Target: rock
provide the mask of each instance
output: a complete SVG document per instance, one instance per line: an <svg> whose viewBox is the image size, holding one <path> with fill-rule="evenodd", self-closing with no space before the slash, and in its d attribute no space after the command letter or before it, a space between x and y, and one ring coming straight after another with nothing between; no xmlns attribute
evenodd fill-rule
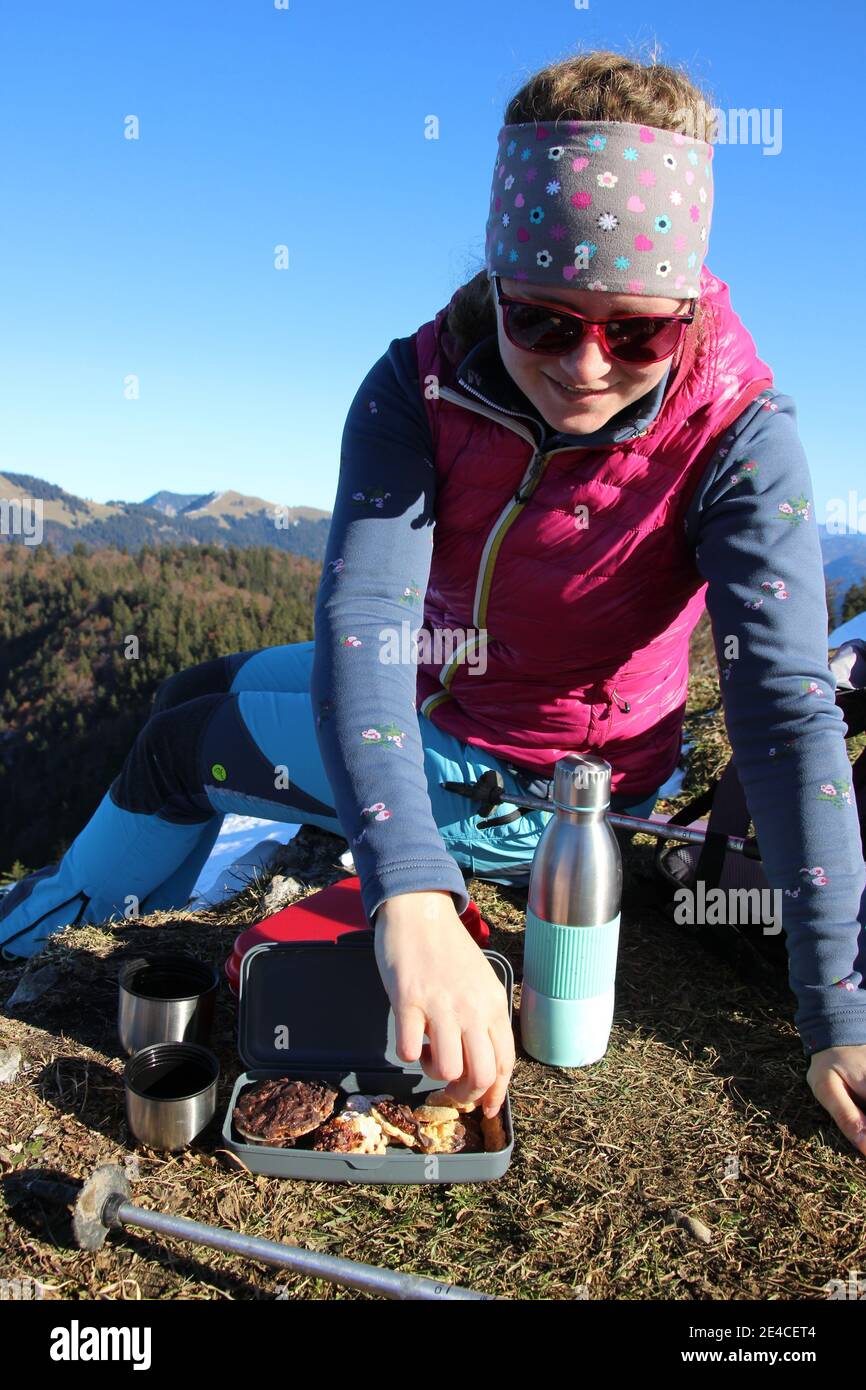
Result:
<svg viewBox="0 0 866 1390"><path fill-rule="evenodd" d="M25 973L15 990L6 1003L6 1007L12 1008L35 1001L43 995L58 982L63 973L59 967L54 965L49 965L36 970Z"/></svg>
<svg viewBox="0 0 866 1390"><path fill-rule="evenodd" d="M695 1238L705 1244L709 1244L712 1240L712 1232L702 1221L677 1208L670 1208L667 1213L668 1219L684 1229Z"/></svg>
<svg viewBox="0 0 866 1390"><path fill-rule="evenodd" d="M16 1046L0 1049L0 1084L10 1083L15 1080L22 1064L22 1055L20 1049Z"/></svg>
<svg viewBox="0 0 866 1390"><path fill-rule="evenodd" d="M304 892L303 885L299 883L297 879L276 874L270 883L263 902L264 910L269 914L279 911L290 902L301 896Z"/></svg>

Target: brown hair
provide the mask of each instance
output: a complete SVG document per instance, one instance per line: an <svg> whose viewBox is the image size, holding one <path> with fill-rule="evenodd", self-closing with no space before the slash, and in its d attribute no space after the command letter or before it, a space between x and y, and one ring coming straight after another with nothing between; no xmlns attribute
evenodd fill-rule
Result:
<svg viewBox="0 0 866 1390"><path fill-rule="evenodd" d="M708 113L714 105L707 92L697 87L682 70L655 62L655 47L647 65L610 50L595 50L555 62L536 72L507 103L503 124L559 120L622 121L651 125L661 129L700 131L708 128ZM445 326L460 360L476 343L497 332L494 288L483 267L454 294ZM693 323L686 332L694 335L696 348L702 336L702 305L699 299ZM712 142L711 125L705 138Z"/></svg>

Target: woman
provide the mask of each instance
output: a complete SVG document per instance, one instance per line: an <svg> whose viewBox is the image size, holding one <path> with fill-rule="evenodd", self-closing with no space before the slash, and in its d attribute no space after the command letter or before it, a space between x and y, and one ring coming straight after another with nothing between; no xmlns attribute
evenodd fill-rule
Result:
<svg viewBox="0 0 866 1390"><path fill-rule="evenodd" d="M458 918L468 901L461 869L502 882L524 879L547 814L510 814L478 827L471 804L441 783L476 784L488 769L499 770L512 797L544 787L558 757L575 750L601 750L613 768L613 808L645 815L677 761L687 690L689 636L706 602L712 618L728 731L772 887L783 889L790 975L811 1088L849 1140L866 1154L866 1016L863 863L840 713L827 664L827 611L809 475L790 398L778 392L719 280L704 265L712 207L712 146L681 133L684 120L705 113L704 96L680 72L603 51L556 63L535 75L508 104L494 164L484 268L414 335L393 341L360 386L345 423L338 490L316 609L316 642L221 658L171 678L110 792L60 864L20 884L0 912L0 938L9 954L30 954L62 920L100 920L131 898L140 910L183 903L227 810L248 810L343 830L353 851L383 979L396 1013L399 1055L423 1061L458 1094L498 1111L515 1058L503 990Z"/></svg>

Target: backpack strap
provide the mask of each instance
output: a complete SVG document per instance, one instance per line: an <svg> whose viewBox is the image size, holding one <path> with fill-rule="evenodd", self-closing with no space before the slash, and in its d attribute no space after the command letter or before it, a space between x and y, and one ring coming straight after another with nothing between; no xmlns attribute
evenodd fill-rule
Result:
<svg viewBox="0 0 866 1390"><path fill-rule="evenodd" d="M695 880L703 879L708 888L719 886L727 850L726 838L730 835L746 838L751 818L734 762L731 757L713 788L712 806L708 823L706 837L696 865Z"/></svg>

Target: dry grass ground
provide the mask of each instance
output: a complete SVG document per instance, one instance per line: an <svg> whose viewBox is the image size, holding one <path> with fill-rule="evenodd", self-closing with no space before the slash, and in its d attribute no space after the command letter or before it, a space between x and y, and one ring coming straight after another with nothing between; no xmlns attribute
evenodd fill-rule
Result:
<svg viewBox="0 0 866 1390"><path fill-rule="evenodd" d="M117 1232L96 1255L78 1251L58 1210L21 1195L21 1171L84 1179L98 1163L125 1162L132 1168L134 1201L224 1226L517 1299L823 1299L826 1281L866 1267L866 1167L809 1092L789 995L750 987L640 899L651 843L629 845L614 1029L605 1059L587 1070L550 1070L519 1053L511 1089L516 1139L511 1169L499 1182L444 1186L347 1186L271 1179L249 1174L222 1148L216 1121L188 1151L171 1157L136 1147L126 1133L116 1020L116 973L129 954L185 948L222 966L237 932L261 915L262 885L250 888L228 905L178 924L177 914L159 914L119 927L68 929L29 968L58 965L59 980L40 1000L12 1011L0 1005L0 1041L19 1045L26 1063L15 1082L0 1086L0 1276L41 1280L46 1297L68 1299L272 1299L284 1288L290 1297L342 1299L366 1295L141 1232ZM697 747L687 793L723 766L727 752L714 678L697 661L688 718ZM468 889L492 928L492 946L510 958L519 982L526 892L470 880ZM223 990L213 1043L222 1061L221 1111L237 1071L235 1000ZM27 965L0 970L0 999L7 1000Z"/></svg>

